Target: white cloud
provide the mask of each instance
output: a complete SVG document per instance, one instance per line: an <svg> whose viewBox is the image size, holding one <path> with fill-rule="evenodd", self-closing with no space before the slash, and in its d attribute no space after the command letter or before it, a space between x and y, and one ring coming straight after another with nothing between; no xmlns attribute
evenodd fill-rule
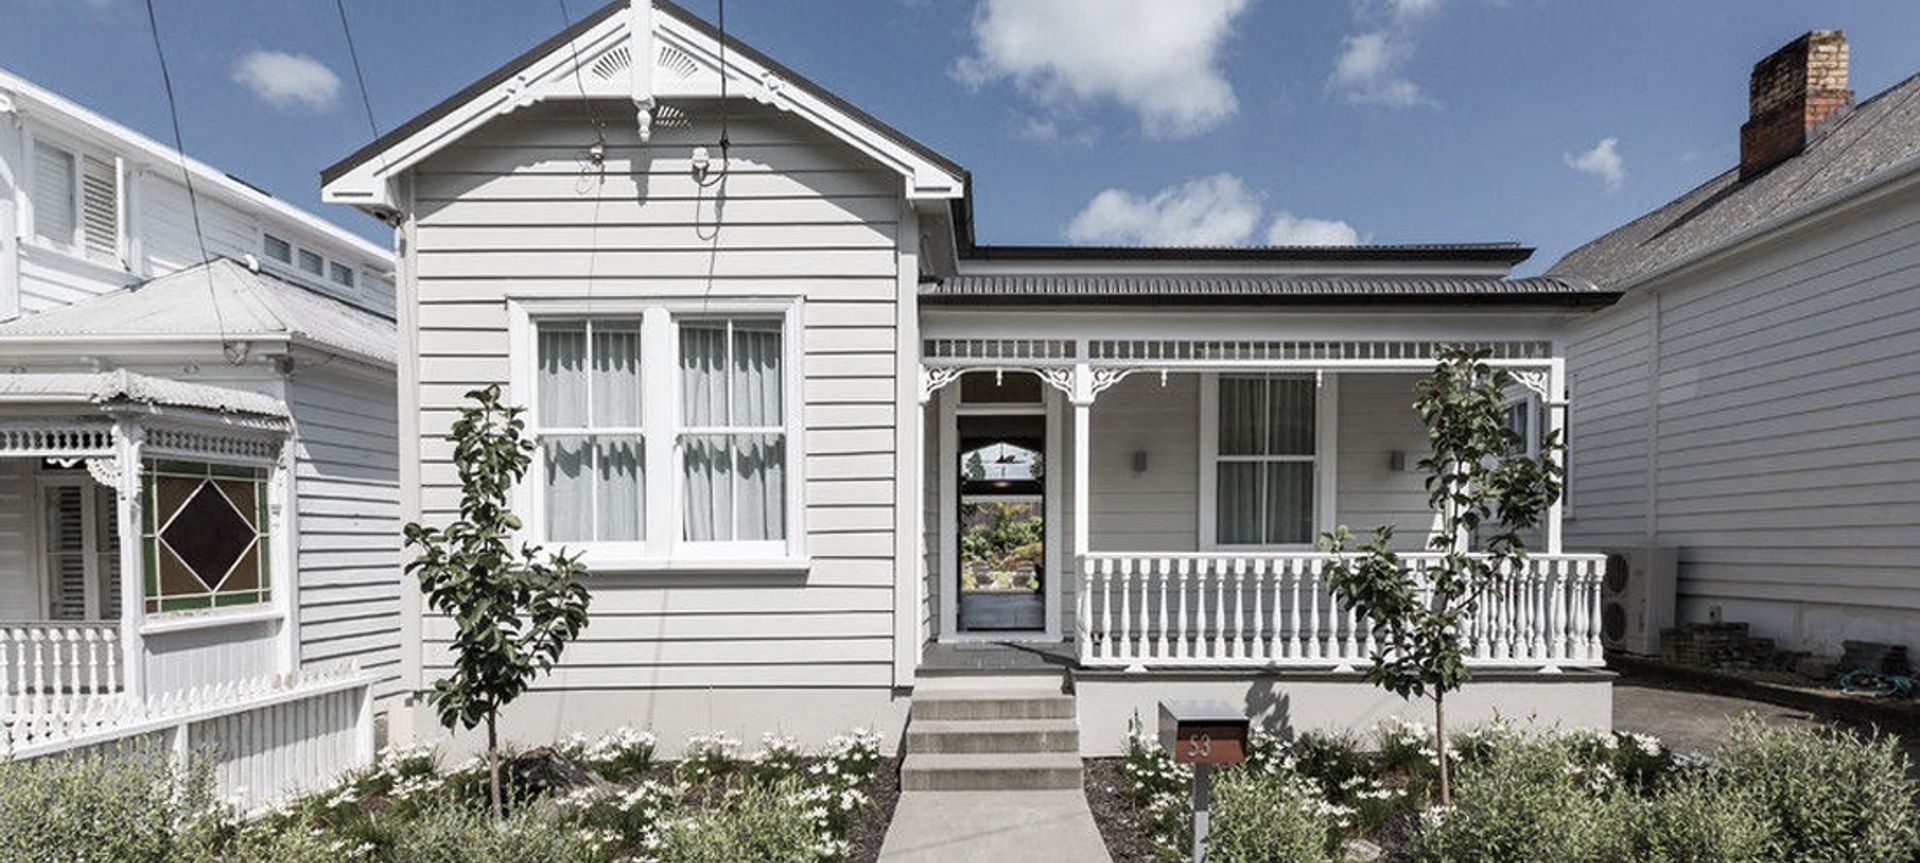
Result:
<svg viewBox="0 0 1920 863"><path fill-rule="evenodd" d="M315 111L329 111L337 104L341 81L327 66L307 55L255 50L241 57L234 67L232 79L250 90L260 99L277 108L285 109L301 105Z"/></svg>
<svg viewBox="0 0 1920 863"><path fill-rule="evenodd" d="M1343 99L1352 103L1398 109L1418 107L1437 107L1437 103L1425 95L1418 85L1404 76L1401 70L1412 51L1412 41L1404 35L1387 31L1374 31L1345 37L1328 87Z"/></svg>
<svg viewBox="0 0 1920 863"><path fill-rule="evenodd" d="M1167 246L1236 246L1251 243L1265 212L1263 201L1236 176L1224 172L1192 179L1145 196L1110 188L1096 195L1067 226L1066 237L1074 243ZM1297 217L1285 212L1275 214L1263 241L1276 245L1337 245L1358 243L1358 233L1346 222Z"/></svg>
<svg viewBox="0 0 1920 863"><path fill-rule="evenodd" d="M1056 146L1068 145L1079 147L1091 146L1098 140L1093 128L1063 129L1060 123L1053 119L1028 115L1014 117L1016 135L1025 140Z"/></svg>
<svg viewBox="0 0 1920 863"><path fill-rule="evenodd" d="M1577 155L1569 153L1563 156L1565 163L1575 170L1600 178L1609 192L1618 191L1627 176L1624 161L1617 148L1618 138L1608 137L1601 140L1593 147Z"/></svg>
<svg viewBox="0 0 1920 863"><path fill-rule="evenodd" d="M1239 101L1218 66L1218 51L1249 0L990 0L982 0L972 16L973 53L955 62L954 77L972 88L1007 79L1042 106L1068 108L1109 99L1138 114L1141 129L1149 138L1187 138L1217 126L1235 113Z"/></svg>
<svg viewBox="0 0 1920 863"><path fill-rule="evenodd" d="M1282 212L1275 215L1266 235L1266 244L1280 246L1329 246L1356 245L1360 240L1358 232L1346 221L1298 217Z"/></svg>
<svg viewBox="0 0 1920 863"><path fill-rule="evenodd" d="M1384 0L1384 4L1362 0L1354 5L1357 22L1368 26L1362 31L1344 37L1327 85L1329 91L1350 103L1397 109L1421 107L1440 107L1403 71L1415 51L1415 26L1437 12L1443 0Z"/></svg>

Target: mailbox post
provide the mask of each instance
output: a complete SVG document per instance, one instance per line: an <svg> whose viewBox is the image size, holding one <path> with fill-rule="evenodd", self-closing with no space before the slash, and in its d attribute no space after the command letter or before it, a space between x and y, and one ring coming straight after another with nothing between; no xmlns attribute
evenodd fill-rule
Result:
<svg viewBox="0 0 1920 863"><path fill-rule="evenodd" d="M1212 768L1216 765L1238 764L1244 760L1249 732L1249 719L1227 702L1213 700L1170 700L1159 703L1159 740L1175 763L1193 765L1192 807L1193 811L1193 843L1192 860L1196 863L1204 863L1212 790Z"/></svg>

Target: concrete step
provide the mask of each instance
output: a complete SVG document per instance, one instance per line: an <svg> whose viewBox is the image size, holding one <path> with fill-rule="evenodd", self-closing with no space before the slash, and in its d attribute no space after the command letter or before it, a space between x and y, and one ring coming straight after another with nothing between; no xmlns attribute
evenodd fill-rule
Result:
<svg viewBox="0 0 1920 863"><path fill-rule="evenodd" d="M926 693L916 692L910 712L911 718L916 721L969 721L1015 719L1071 719L1075 717L1075 703L1073 697L1045 689L972 690Z"/></svg>
<svg viewBox="0 0 1920 863"><path fill-rule="evenodd" d="M910 754L1018 753L1077 753L1079 749L1077 721L1069 719L1021 719L985 721L916 720L907 727L906 752Z"/></svg>
<svg viewBox="0 0 1920 863"><path fill-rule="evenodd" d="M1052 789L1078 789L1082 787L1082 761L1076 753L968 754L921 753L908 755L902 763L901 780L903 790L940 791L982 791Z"/></svg>
<svg viewBox="0 0 1920 863"><path fill-rule="evenodd" d="M1009 670L982 670L978 669L938 670L920 669L916 676L915 696L952 693L972 693L984 691L1043 690L1056 694L1065 692L1066 686L1066 675L1058 669Z"/></svg>

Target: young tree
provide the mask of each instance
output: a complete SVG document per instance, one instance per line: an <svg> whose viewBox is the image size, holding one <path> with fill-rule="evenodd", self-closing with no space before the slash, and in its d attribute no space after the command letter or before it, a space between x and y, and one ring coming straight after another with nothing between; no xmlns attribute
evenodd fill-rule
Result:
<svg viewBox="0 0 1920 863"><path fill-rule="evenodd" d="M450 434L462 489L460 517L443 529L412 523L404 528L408 547L420 551L406 570L418 577L429 606L454 621L453 672L435 683L430 698L444 727L471 730L483 721L486 727L491 803L496 819L504 814L499 767L497 722L500 709L524 692L535 676L548 671L587 623L590 594L581 579L587 573L577 555L546 554L537 546L515 543L514 534L523 524L508 507L508 495L529 469L533 444L524 437L523 408L502 405L497 384L466 394L473 404L463 409Z"/></svg>
<svg viewBox="0 0 1920 863"><path fill-rule="evenodd" d="M1334 558L1328 568L1329 586L1347 605L1371 621L1378 644L1367 680L1403 698L1429 697L1433 700L1442 806L1451 804L1444 702L1468 677L1460 635L1477 610L1482 596L1502 572L1520 571L1528 556L1523 534L1540 526L1542 516L1561 494L1563 469L1555 455L1560 445L1557 434L1543 437L1538 455L1526 455L1522 433L1508 426L1506 390L1516 382L1511 372L1488 365L1486 352L1443 347L1436 370L1417 384L1415 407L1426 426L1432 451L1417 464L1426 476L1429 504L1442 518L1428 546L1441 556L1418 576L1392 549L1392 526L1377 527L1371 540L1354 550L1352 533L1343 525L1321 539Z"/></svg>

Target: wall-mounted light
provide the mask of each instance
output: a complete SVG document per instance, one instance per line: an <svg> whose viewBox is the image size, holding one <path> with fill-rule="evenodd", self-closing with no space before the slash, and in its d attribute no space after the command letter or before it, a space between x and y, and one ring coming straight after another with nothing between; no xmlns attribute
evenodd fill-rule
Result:
<svg viewBox="0 0 1920 863"><path fill-rule="evenodd" d="M1389 453L1389 462L1388 469L1392 472L1405 472L1407 469L1407 453L1403 450L1394 450Z"/></svg>
<svg viewBox="0 0 1920 863"><path fill-rule="evenodd" d="M1132 457L1132 469L1135 474L1145 473L1148 468L1148 452L1142 448L1133 452Z"/></svg>
<svg viewBox="0 0 1920 863"><path fill-rule="evenodd" d="M705 181L711 166L711 158L706 147L695 147L692 153L691 160L692 173L695 180L701 182Z"/></svg>

